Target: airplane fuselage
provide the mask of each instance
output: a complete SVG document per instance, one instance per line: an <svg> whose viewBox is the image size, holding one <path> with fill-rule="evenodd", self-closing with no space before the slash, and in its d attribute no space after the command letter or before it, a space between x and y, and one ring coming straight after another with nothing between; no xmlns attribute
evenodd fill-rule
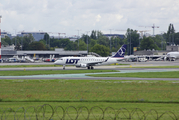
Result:
<svg viewBox="0 0 179 120"><path fill-rule="evenodd" d="M119 63L118 62L117 60L121 58L102 57L63 57L61 58L55 62L55 64L62 65L74 65L78 67L79 66L83 64L84 66L86 63L86 67L90 65L93 66L106 65L115 63ZM92 64L95 63L97 64Z"/></svg>

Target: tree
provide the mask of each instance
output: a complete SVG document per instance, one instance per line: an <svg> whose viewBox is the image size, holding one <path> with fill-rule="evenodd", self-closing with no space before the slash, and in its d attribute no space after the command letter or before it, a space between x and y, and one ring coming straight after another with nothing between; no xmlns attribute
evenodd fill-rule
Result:
<svg viewBox="0 0 179 120"><path fill-rule="evenodd" d="M96 45L91 48L91 52L94 52L104 57L109 55L110 51L111 50L107 47L103 45L96 44Z"/></svg>
<svg viewBox="0 0 179 120"><path fill-rule="evenodd" d="M166 47L166 41L164 33L163 35L156 35L156 36L151 39L153 39L155 44L157 45L159 49L164 50L165 45Z"/></svg>
<svg viewBox="0 0 179 120"><path fill-rule="evenodd" d="M10 38L11 37L5 36L4 41L5 42L9 45L12 45L12 42Z"/></svg>
<svg viewBox="0 0 179 120"><path fill-rule="evenodd" d="M170 44L174 44L174 38L175 30L173 24L170 24L168 28L167 35L167 42L170 46Z"/></svg>
<svg viewBox="0 0 179 120"><path fill-rule="evenodd" d="M175 39L175 44L179 45L179 33L175 33L175 37L174 35Z"/></svg>
<svg viewBox="0 0 179 120"><path fill-rule="evenodd" d="M46 44L49 44L50 38L49 34L47 33L45 33L44 38L44 39L46 42Z"/></svg>
<svg viewBox="0 0 179 120"><path fill-rule="evenodd" d="M97 44L103 45L110 48L110 41L108 37L104 36L100 36L98 39Z"/></svg>
<svg viewBox="0 0 179 120"><path fill-rule="evenodd" d="M120 46L124 44L124 39L122 39L119 37L112 37L111 40L111 44L112 52L116 52L120 47Z"/></svg>
<svg viewBox="0 0 179 120"><path fill-rule="evenodd" d="M46 45L46 41L43 39L42 39L38 42L42 42L45 46Z"/></svg>
<svg viewBox="0 0 179 120"><path fill-rule="evenodd" d="M128 28L126 33L126 37L128 41L128 47L127 48L128 54L132 54L133 52L133 47L138 47L139 45L139 33L138 35L137 30L130 29Z"/></svg>
<svg viewBox="0 0 179 120"><path fill-rule="evenodd" d="M92 30L90 38L93 39L97 39L97 35L96 34L97 32L93 30Z"/></svg>
<svg viewBox="0 0 179 120"><path fill-rule="evenodd" d="M78 46L76 42L71 41L66 45L65 50L76 50Z"/></svg>
<svg viewBox="0 0 179 120"><path fill-rule="evenodd" d="M87 44L82 40L80 40L79 43L79 50L87 50Z"/></svg>
<svg viewBox="0 0 179 120"><path fill-rule="evenodd" d="M150 37L144 37L142 41L141 40L140 49L143 50L150 50L148 49L152 50L153 49L158 50L159 49L157 45L155 44L153 39Z"/></svg>
<svg viewBox="0 0 179 120"><path fill-rule="evenodd" d="M45 44L42 42L37 41L30 43L29 47L31 51L32 50L46 50Z"/></svg>
<svg viewBox="0 0 179 120"><path fill-rule="evenodd" d="M90 44L88 45L89 47L89 51L91 51L91 49L96 43L97 45L97 41L93 39L90 39Z"/></svg>
<svg viewBox="0 0 179 120"><path fill-rule="evenodd" d="M23 39L23 50L30 50L30 45L34 40L34 36L33 38L32 34L27 35L23 36L22 41Z"/></svg>
<svg viewBox="0 0 179 120"><path fill-rule="evenodd" d="M20 43L17 43L16 47L15 45L15 50L21 50L21 48Z"/></svg>
<svg viewBox="0 0 179 120"><path fill-rule="evenodd" d="M1 44L5 46L9 45L6 41L5 43L5 38L2 38L1 40Z"/></svg>
<svg viewBox="0 0 179 120"><path fill-rule="evenodd" d="M97 39L100 39L98 38L103 37L103 33L101 31L97 31L96 35L97 33Z"/></svg>

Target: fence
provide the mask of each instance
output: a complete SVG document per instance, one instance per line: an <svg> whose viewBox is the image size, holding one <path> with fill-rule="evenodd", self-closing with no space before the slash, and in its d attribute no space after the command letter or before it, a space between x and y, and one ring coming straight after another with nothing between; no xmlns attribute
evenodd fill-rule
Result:
<svg viewBox="0 0 179 120"><path fill-rule="evenodd" d="M153 109L147 112L145 112L138 108L134 109L131 111L125 108L121 108L117 110L111 107L108 107L104 109L98 106L95 106L89 109L87 107L83 106L84 107L75 108L74 106L70 106L65 109L61 106L57 106L53 108L52 106L48 104L44 104L44 105L36 107L29 107L26 109L23 107L18 108L15 112L12 108L11 110L11 108L4 110L0 108L0 114L1 120L48 120L178 120L179 116L176 116L173 112L167 111L169 112L160 113L160 114L155 110Z"/></svg>

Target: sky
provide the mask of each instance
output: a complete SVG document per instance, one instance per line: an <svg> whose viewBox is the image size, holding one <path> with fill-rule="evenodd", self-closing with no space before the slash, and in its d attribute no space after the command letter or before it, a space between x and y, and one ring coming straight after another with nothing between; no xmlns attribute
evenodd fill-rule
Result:
<svg viewBox="0 0 179 120"><path fill-rule="evenodd" d="M56 33L66 33L60 36L72 36L85 34L89 34L93 30L98 30L106 34L125 34L128 28L135 30L142 31L147 31L147 33L153 34L152 26L154 25L159 28L155 28L155 34L160 34L167 31L170 23L174 24L173 25L177 33L179 30L179 0L0 0L0 16L2 16L1 21L1 31L5 31L9 32L14 35L19 33L23 31L28 32L40 32L38 31L48 32L55 35L59 35Z"/></svg>

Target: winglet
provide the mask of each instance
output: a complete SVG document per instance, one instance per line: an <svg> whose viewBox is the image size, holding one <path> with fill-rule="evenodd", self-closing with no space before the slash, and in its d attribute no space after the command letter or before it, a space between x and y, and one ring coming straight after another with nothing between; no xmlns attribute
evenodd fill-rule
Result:
<svg viewBox="0 0 179 120"><path fill-rule="evenodd" d="M117 58L122 57L124 57L125 52L127 47L127 45L123 44L125 45L122 45L120 49L115 53L116 54L111 57L119 57Z"/></svg>

